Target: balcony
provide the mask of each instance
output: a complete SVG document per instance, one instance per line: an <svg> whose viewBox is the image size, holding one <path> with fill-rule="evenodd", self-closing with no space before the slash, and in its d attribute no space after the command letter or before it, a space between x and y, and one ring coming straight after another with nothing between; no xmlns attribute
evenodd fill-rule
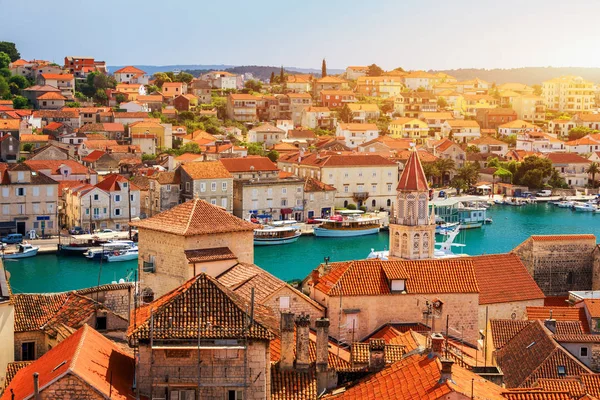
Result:
<svg viewBox="0 0 600 400"><path fill-rule="evenodd" d="M362 191L360 192L354 192L353 195L353 199L356 201L365 201L369 196L369 192L366 192Z"/></svg>
<svg viewBox="0 0 600 400"><path fill-rule="evenodd" d="M187 384L200 386L231 387L243 387L248 385L245 379L245 368L242 366L204 366L198 367L198 364L192 364L188 366L178 366L156 365L152 366L152 377L148 376L141 377L141 380L147 384L158 385L176 384L183 385Z"/></svg>

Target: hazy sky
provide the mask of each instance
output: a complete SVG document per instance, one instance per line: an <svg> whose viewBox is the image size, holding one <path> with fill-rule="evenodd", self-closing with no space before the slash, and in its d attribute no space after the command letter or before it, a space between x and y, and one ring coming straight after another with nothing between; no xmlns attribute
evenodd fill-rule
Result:
<svg viewBox="0 0 600 400"><path fill-rule="evenodd" d="M175 0L105 0L98 2L79 0L38 0L20 1L0 0L0 9L4 17L0 26L0 40L14 41L25 59L38 58L62 62L65 55L93 56L111 65L138 64L154 65L189 64L278 65L320 68L321 59L325 57L330 68L376 63L387 69L402 67L411 69L484 68L506 68L526 66L567 66L600 67L600 32L596 24L600 9L600 0L495 0L449 0L445 1L381 0L377 1L337 0L220 1L208 0L179 1Z"/></svg>

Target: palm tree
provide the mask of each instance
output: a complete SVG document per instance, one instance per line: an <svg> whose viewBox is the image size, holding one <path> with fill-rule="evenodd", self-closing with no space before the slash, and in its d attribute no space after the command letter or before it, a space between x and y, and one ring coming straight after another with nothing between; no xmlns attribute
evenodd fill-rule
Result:
<svg viewBox="0 0 600 400"><path fill-rule="evenodd" d="M424 164L423 165L423 170L428 181L432 182L434 179L432 178L438 177L440 176L440 172L434 163L426 163Z"/></svg>
<svg viewBox="0 0 600 400"><path fill-rule="evenodd" d="M439 158L434 164L438 171L439 171L439 175L441 178L441 183L444 184L444 180L447 174L455 170L455 162L453 159L447 158Z"/></svg>
<svg viewBox="0 0 600 400"><path fill-rule="evenodd" d="M461 179L465 182L467 186L469 186L477 182L479 174L479 165L476 163L470 162L472 163L467 163L462 167L457 170L456 176Z"/></svg>
<svg viewBox="0 0 600 400"><path fill-rule="evenodd" d="M586 172L592 176L592 187L595 187L595 175L600 172L600 165L596 162L592 162L587 169Z"/></svg>

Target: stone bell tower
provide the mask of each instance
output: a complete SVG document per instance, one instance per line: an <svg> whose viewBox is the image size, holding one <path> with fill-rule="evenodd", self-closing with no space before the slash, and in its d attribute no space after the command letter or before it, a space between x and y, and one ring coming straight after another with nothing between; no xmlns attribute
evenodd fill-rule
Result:
<svg viewBox="0 0 600 400"><path fill-rule="evenodd" d="M399 258L411 260L433 258L435 238L435 215L433 210L429 214L429 187L416 149L413 149L402 173L397 189L396 206L389 225L390 241L389 245L390 253L390 258Z"/></svg>

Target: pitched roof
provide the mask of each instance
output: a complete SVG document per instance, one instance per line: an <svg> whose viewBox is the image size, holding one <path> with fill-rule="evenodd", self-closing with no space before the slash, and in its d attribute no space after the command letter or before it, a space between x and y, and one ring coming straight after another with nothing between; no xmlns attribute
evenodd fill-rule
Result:
<svg viewBox="0 0 600 400"><path fill-rule="evenodd" d="M508 146L507 142L503 142L490 136L481 136L483 137L473 139L468 143L475 145L493 145Z"/></svg>
<svg viewBox="0 0 600 400"><path fill-rule="evenodd" d="M32 375L36 371L39 375L39 385L42 395L46 388L65 375L70 374L75 376L93 388L104 397L119 400L134 398L135 394L132 388L134 369L134 361L132 357L121 351L117 345L88 326L84 326L50 350L37 360L20 370L12 380L4 393L3 399L10 399L13 393L16 399L32 398L34 390Z"/></svg>
<svg viewBox="0 0 600 400"><path fill-rule="evenodd" d="M337 191L335 190L337 189L330 185L324 183L314 178L309 177L305 179L304 192L310 192L331 191Z"/></svg>
<svg viewBox="0 0 600 400"><path fill-rule="evenodd" d="M590 331L587 317L585 311L582 307L550 306L528 306L526 310L528 320L539 320L544 321L547 319L551 318L557 321L557 333L575 333L579 329L584 331L580 333L589 333ZM565 322L576 322L577 326L568 328L570 327Z"/></svg>
<svg viewBox="0 0 600 400"><path fill-rule="evenodd" d="M592 372L552 339L550 331L538 320L525 327L520 331L501 348L496 353L497 362L504 373L505 382L507 387L531 387L539 378L560 378L558 367L564 365L566 375L578 375Z"/></svg>
<svg viewBox="0 0 600 400"><path fill-rule="evenodd" d="M4 131L12 130L17 131L20 129L20 122L22 122L18 119L0 119L0 129Z"/></svg>
<svg viewBox="0 0 600 400"><path fill-rule="evenodd" d="M278 167L267 157L246 157L242 158L224 158L220 159L220 161L230 173L242 172L261 171L278 171Z"/></svg>
<svg viewBox="0 0 600 400"><path fill-rule="evenodd" d="M133 222L132 225L146 229L185 236L189 236L232 232L253 231L256 227L256 225L238 218L228 213L221 208L210 204L200 199L193 199L154 216L140 221Z"/></svg>
<svg viewBox="0 0 600 400"><path fill-rule="evenodd" d="M530 239L535 242L558 241L570 242L572 241L583 240L596 241L596 236L592 234L574 234L570 235L534 235L530 236Z"/></svg>
<svg viewBox="0 0 600 400"><path fill-rule="evenodd" d="M189 263L199 263L217 261L238 259L236 255L227 247L220 247L218 248L203 249L199 249L185 250L184 252Z"/></svg>
<svg viewBox="0 0 600 400"><path fill-rule="evenodd" d="M269 123L265 123L263 124L258 126L251 129L250 131L258 132L277 133L283 133L285 132L281 129Z"/></svg>
<svg viewBox="0 0 600 400"><path fill-rule="evenodd" d="M545 156L554 164L587 164L591 163L591 161L575 153L549 153Z"/></svg>
<svg viewBox="0 0 600 400"><path fill-rule="evenodd" d="M203 162L192 162L183 164L180 168L182 168L188 176L194 180L199 179L216 179L231 178L231 174L224 166L221 162L217 161L207 161Z"/></svg>
<svg viewBox="0 0 600 400"><path fill-rule="evenodd" d="M37 97L38 100L66 100L66 98L59 93L53 92L47 92Z"/></svg>
<svg viewBox="0 0 600 400"><path fill-rule="evenodd" d="M95 150L93 151L85 157L81 159L84 162L95 162L99 160L103 155L107 154L106 152L99 150Z"/></svg>
<svg viewBox="0 0 600 400"><path fill-rule="evenodd" d="M351 154L331 154L323 156L316 154L311 157L310 156L302 159L301 164L308 165L312 165L324 167L351 167L374 166L392 166L397 167L396 163L379 155L359 153L355 153Z"/></svg>
<svg viewBox="0 0 600 400"><path fill-rule="evenodd" d="M396 190L403 191L428 191L429 189L426 177L420 161L419 156L417 151L413 151L405 165Z"/></svg>
<svg viewBox="0 0 600 400"><path fill-rule="evenodd" d="M67 300L68 293L58 293L56 294L14 294L12 297L15 313L14 321L15 332L20 332L37 330L46 323L50 316L54 315Z"/></svg>
<svg viewBox="0 0 600 400"><path fill-rule="evenodd" d="M129 183L128 179L118 174L110 174L105 176L103 180L94 185L98 188L108 192L115 191L121 191L123 187L123 183ZM135 187L130 187L131 191ZM137 188L134 189L137 190Z"/></svg>
<svg viewBox="0 0 600 400"><path fill-rule="evenodd" d="M339 125L338 125L341 130L356 131L362 132L370 130L379 131L379 130L376 124L368 123L339 123Z"/></svg>
<svg viewBox="0 0 600 400"><path fill-rule="evenodd" d="M452 128L470 127L475 128L480 128L479 124L474 120L451 119L450 119L445 122Z"/></svg>
<svg viewBox="0 0 600 400"><path fill-rule="evenodd" d="M520 258L515 254L504 254L486 255L473 257L473 263L478 284L480 291L479 304L507 303L514 302L540 299L544 299L545 296L525 267Z"/></svg>
<svg viewBox="0 0 600 400"><path fill-rule="evenodd" d="M247 312L250 303L231 291L215 279L203 273L189 280L179 287L165 294L151 303L138 308L133 313L131 321L136 321L136 326L132 323L129 327L127 334L129 338L149 339L151 316L153 317L155 328L153 334L154 339L198 339L198 337L216 339L233 339L247 337L251 339L268 340L273 338L272 327L278 325L271 314L263 307L256 305L254 318L250 324Z"/></svg>
<svg viewBox="0 0 600 400"><path fill-rule="evenodd" d="M538 128L534 125L528 122L519 119L517 120L511 121L504 124L498 126L498 128L504 128L523 129L536 129Z"/></svg>
<svg viewBox="0 0 600 400"><path fill-rule="evenodd" d="M395 363L374 374L370 374L365 377L347 385L345 389L338 389L331 395L325 395L323 399L350 400L372 400L379 399L402 400L406 399L437 400L443 398L451 398L452 393L458 393L459 397L494 400L506 400L501 394L504 390L500 387L463 368L456 364L452 366L452 378L447 380L441 378L441 363L438 357L431 357L427 355L416 354Z"/></svg>
<svg viewBox="0 0 600 400"><path fill-rule="evenodd" d="M528 326L531 322L526 320L498 319L492 319L489 321L490 327L490 334L492 338L494 349L500 349L507 343L519 332L524 328Z"/></svg>
<svg viewBox="0 0 600 400"><path fill-rule="evenodd" d="M74 75L72 74L64 74L44 73L40 75L46 80L56 80L61 81L70 80L74 80Z"/></svg>
<svg viewBox="0 0 600 400"><path fill-rule="evenodd" d="M479 289L477 284L472 260L468 258L448 259L387 261L377 260L352 261L332 263L330 272L321 276L315 288L329 296L357 296L380 295L391 295L392 293L389 281L393 279L404 279L407 293L478 293Z"/></svg>
<svg viewBox="0 0 600 400"><path fill-rule="evenodd" d="M126 66L124 67L119 69L113 72L113 74L122 73L128 73L141 74L145 74L145 71L133 66Z"/></svg>

